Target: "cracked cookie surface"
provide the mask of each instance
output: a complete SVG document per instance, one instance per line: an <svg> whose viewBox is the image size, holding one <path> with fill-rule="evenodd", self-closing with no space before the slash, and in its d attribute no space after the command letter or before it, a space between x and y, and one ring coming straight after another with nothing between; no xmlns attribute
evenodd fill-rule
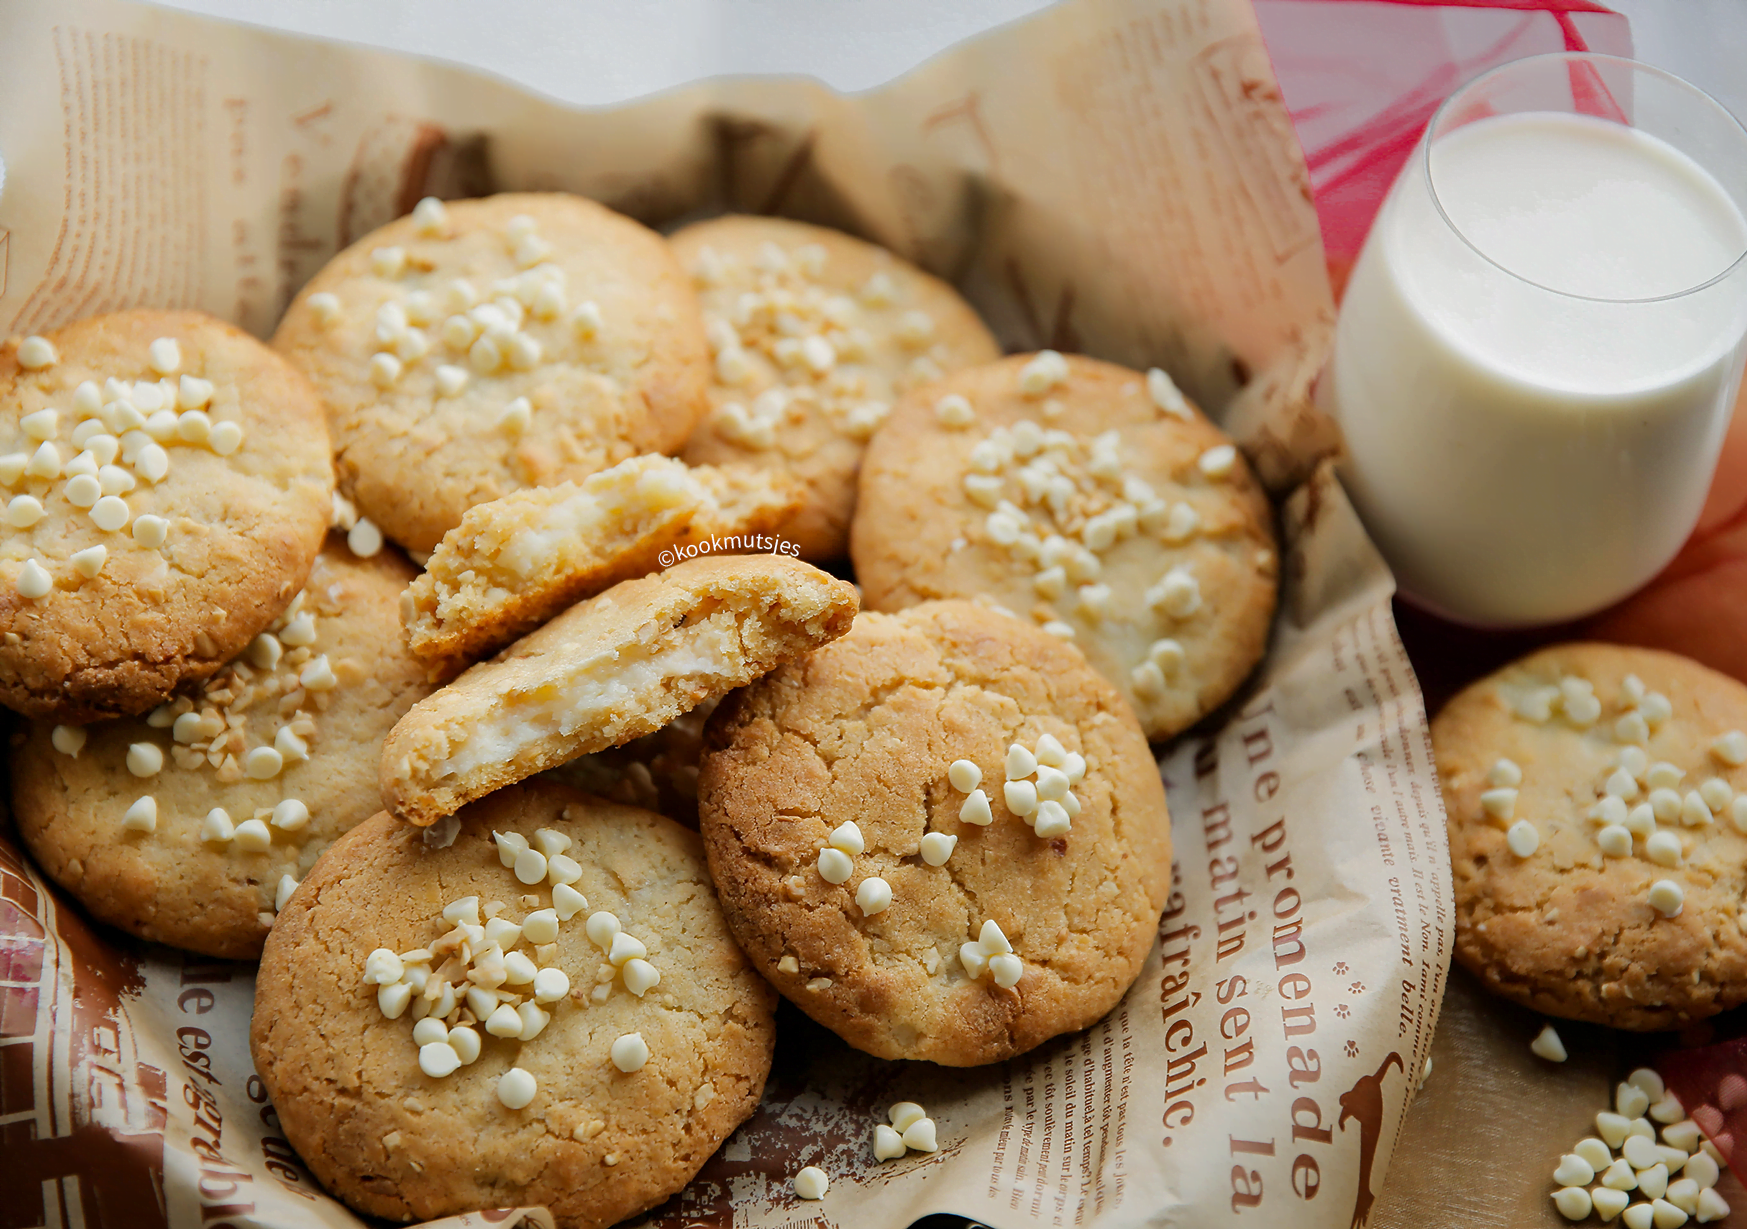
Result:
<svg viewBox="0 0 1747 1229"><path fill-rule="evenodd" d="M215 318L193 311L137 310L89 318L46 335L53 362L26 368L17 338L0 347L0 493L7 525L0 549L0 702L34 718L79 721L141 713L158 704L180 684L212 675L280 612L304 581L326 533L332 506L333 472L321 402L308 380L256 339Z"/></svg>
<svg viewBox="0 0 1747 1229"><path fill-rule="evenodd" d="M391 814L424 826L501 786L649 734L711 697L717 697L846 631L858 606L854 587L802 562L779 555L705 556L618 586L579 604L414 707L391 732L383 747L381 777L384 802Z"/></svg>
<svg viewBox="0 0 1747 1229"><path fill-rule="evenodd" d="M1655 650L1571 643L1537 652L1468 687L1441 711L1432 724L1433 745L1447 812L1456 902L1456 957L1497 994L1549 1014L1642 1031L1675 1027L1747 1001L1747 806L1736 795L1747 788L1747 737L1726 738L1747 728L1747 687L1685 658ZM1670 917L1652 903L1651 890L1664 880L1678 888L1679 909Z"/></svg>
<svg viewBox="0 0 1747 1229"><path fill-rule="evenodd" d="M966 602L939 602L892 615L862 614L849 634L728 697L707 724L699 781L699 821L729 923L758 970L813 1018L869 1054L962 1066L998 1061L1096 1021L1122 998L1150 949L1170 885L1170 823L1158 770L1130 709L1074 648L1015 619ZM1086 763L1069 832L1041 838L1002 799L1006 757L1015 741L1036 748L1047 734ZM1000 928L1025 968L1011 989L966 969L960 951L990 921ZM844 821L854 821L866 846L841 884L822 877L819 854ZM959 759L978 766L993 822L983 826L959 818L968 795L948 777ZM891 904L869 916L857 901L862 883L876 876L891 886ZM929 833L958 838L945 862L934 866L921 853Z"/></svg>
<svg viewBox="0 0 1747 1229"><path fill-rule="evenodd" d="M326 402L340 486L388 536L412 551L431 551L471 506L524 488L586 477L635 454L678 451L704 410L708 360L695 296L661 236L593 201L558 193L521 193L451 203L395 220L336 255L297 295L274 335L272 345L310 376Z"/></svg>
<svg viewBox="0 0 1747 1229"><path fill-rule="evenodd" d="M257 956L272 920L281 878L302 879L331 840L381 809L378 776L381 743L398 718L437 686L426 665L407 652L399 632L398 598L414 571L394 550L356 559L337 533L316 561L290 621L272 625L298 644L286 649L273 631L203 686L147 717L93 723L70 735L42 721L21 732L11 761L14 811L21 835L45 871L101 919L140 937L220 957L247 959ZM234 828L288 801L296 799L307 813L263 820L264 847L240 849ZM153 798L153 830L129 830L123 817L143 797ZM273 748L280 766L270 778L248 775L248 753ZM143 778L129 768L132 747L154 747L160 768ZM223 809L230 830L207 826L213 808Z"/></svg>
<svg viewBox="0 0 1747 1229"><path fill-rule="evenodd" d="M1243 458L1216 427L1185 401L1160 371L1144 374L1098 360L1043 352L954 373L901 399L864 458L850 547L868 609L892 612L928 599L987 598L1079 645L1088 659L1132 704L1149 738L1170 738L1226 701L1264 653L1276 598L1278 564L1271 507Z"/></svg>
<svg viewBox="0 0 1747 1229"><path fill-rule="evenodd" d="M251 1035L253 1057L290 1142L327 1189L361 1212L405 1222L478 1209L543 1204L565 1229L595 1229L618 1222L678 1191L759 1101L774 1047L773 994L747 965L723 923L696 835L663 818L548 784L508 787L466 810L452 845L429 848L422 832L380 814L337 841L288 905L262 956ZM588 909L560 923L555 943L540 962L568 972L570 989L539 1034L527 1042L486 1034L476 1059L440 1079L423 1074L410 1013L388 1020L362 975L373 948L402 952L423 947L448 925L439 916L448 902L476 895L481 912L515 920L553 905L551 887L520 883L492 843L494 830L534 840L543 827L568 837ZM590 911L611 912L643 942L662 978L640 998L626 989L584 929ZM498 1081L514 1066L529 1072L537 1088L526 1108L509 1109L497 1098ZM650 1055L642 1069L624 1073L609 1057L615 1039L640 1032Z"/></svg>
<svg viewBox="0 0 1747 1229"><path fill-rule="evenodd" d="M875 245L834 230L782 218L730 215L689 225L670 237L675 253L698 289L714 361L709 413L688 441L684 456L691 463L742 463L790 474L805 484L805 502L780 528L808 560L825 561L845 555L862 451L900 394L960 367L994 360L1001 351L984 324L951 286Z"/></svg>

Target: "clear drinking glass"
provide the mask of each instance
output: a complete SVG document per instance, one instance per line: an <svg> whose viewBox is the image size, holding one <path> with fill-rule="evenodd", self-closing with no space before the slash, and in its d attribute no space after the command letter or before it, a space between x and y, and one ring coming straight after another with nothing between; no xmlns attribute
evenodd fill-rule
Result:
<svg viewBox="0 0 1747 1229"><path fill-rule="evenodd" d="M1645 583L1674 555L1696 524L1739 385L1747 323L1747 131L1720 103L1672 74L1618 57L1565 52L1511 62L1474 79L1445 101L1379 212L1345 292L1332 355L1316 395L1342 426L1346 450L1341 476L1407 598L1458 621L1490 626L1532 625L1574 618L1607 606Z"/></svg>

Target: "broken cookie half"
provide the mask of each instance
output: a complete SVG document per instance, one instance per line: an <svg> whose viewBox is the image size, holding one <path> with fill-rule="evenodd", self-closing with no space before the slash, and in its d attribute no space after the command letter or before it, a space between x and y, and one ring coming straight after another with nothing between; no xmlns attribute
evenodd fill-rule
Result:
<svg viewBox="0 0 1747 1229"><path fill-rule="evenodd" d="M692 466L662 455L635 456L582 481L523 490L471 508L430 554L425 571L402 596L402 618L413 653L428 659L476 657L495 651L581 600L676 561L687 547L710 542L713 553L747 547L745 540L769 532L799 507L804 492L800 483L779 473L742 466Z"/></svg>
<svg viewBox="0 0 1747 1229"><path fill-rule="evenodd" d="M658 729L707 700L741 686L845 633L853 622L859 601L854 587L804 563L779 555L704 557L613 588L567 611L490 661L478 664L407 712L385 740L381 773L382 796L389 812L412 823L428 825L492 791L584 754L608 749Z"/></svg>

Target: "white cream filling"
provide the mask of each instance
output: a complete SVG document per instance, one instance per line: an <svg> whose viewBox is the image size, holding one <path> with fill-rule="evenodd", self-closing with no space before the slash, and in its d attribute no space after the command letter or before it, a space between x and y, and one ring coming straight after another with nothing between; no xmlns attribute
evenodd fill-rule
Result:
<svg viewBox="0 0 1747 1229"><path fill-rule="evenodd" d="M700 485L679 462L651 463L639 457L635 466L620 465L589 477L572 497L543 510L536 523L517 533L500 553L499 564L519 577L529 578L559 563L576 542L600 535L630 520L659 513L684 502L701 503L705 497Z"/></svg>
<svg viewBox="0 0 1747 1229"><path fill-rule="evenodd" d="M489 765L514 760L532 744L554 737L564 737L647 699L669 679L722 678L736 665L740 655L737 619L724 609L702 622L671 633L676 642L653 646L632 646L602 653L570 670L567 677L500 696L489 717L449 731L451 752L441 766L440 777L459 776Z"/></svg>

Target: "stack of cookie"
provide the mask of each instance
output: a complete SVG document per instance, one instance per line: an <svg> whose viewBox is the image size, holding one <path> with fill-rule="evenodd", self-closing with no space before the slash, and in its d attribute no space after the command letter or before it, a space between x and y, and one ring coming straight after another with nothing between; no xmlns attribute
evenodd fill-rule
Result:
<svg viewBox="0 0 1747 1229"><path fill-rule="evenodd" d="M1262 656L1274 607L1277 560L1270 507L1237 451L1165 376L1049 352L1007 358L954 290L875 246L803 223L728 216L662 237L591 202L551 194L421 205L336 257L294 300L269 349L194 313L125 313L8 344L0 358L11 535L0 570L0 699L32 719L14 745L15 804L26 841L46 870L100 917L144 937L222 956L261 957L252 1048L287 1135L325 1186L361 1212L403 1220L516 1203L547 1204L564 1226L606 1226L676 1192L756 1105L773 1057L777 992L868 1054L964 1066L999 1061L1101 1018L1139 975L1170 887L1169 819L1152 749L1225 702ZM870 1134L880 1158L939 1147L931 1119L907 1104ZM808 1169L795 1189L817 1198L830 1175Z"/></svg>

